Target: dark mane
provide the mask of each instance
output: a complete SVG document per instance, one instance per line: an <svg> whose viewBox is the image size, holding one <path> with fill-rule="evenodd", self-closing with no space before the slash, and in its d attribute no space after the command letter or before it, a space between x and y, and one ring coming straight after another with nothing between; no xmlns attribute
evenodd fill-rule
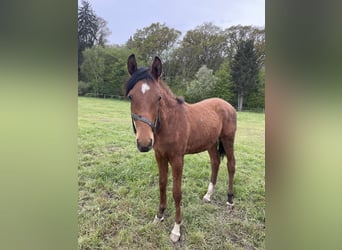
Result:
<svg viewBox="0 0 342 250"><path fill-rule="evenodd" d="M145 67L140 67L127 81L125 85L125 94L126 98L129 92L135 85L139 80L145 79L149 81L155 80L151 74L150 75L149 68Z"/></svg>

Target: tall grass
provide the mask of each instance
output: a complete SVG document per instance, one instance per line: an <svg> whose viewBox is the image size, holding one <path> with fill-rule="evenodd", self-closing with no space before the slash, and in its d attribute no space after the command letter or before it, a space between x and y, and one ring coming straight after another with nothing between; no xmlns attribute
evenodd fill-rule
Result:
<svg viewBox="0 0 342 250"><path fill-rule="evenodd" d="M265 249L265 184L264 145L264 114L243 112L238 113L238 128L235 147L236 164L235 185L235 208L231 212L225 206L228 184L226 159L221 163L216 188L210 204L202 203L202 197L206 193L210 175L210 162L207 152L185 156L182 187L183 196L182 203L183 224L181 228L182 236L180 241L174 244L168 238L174 222L175 210L171 190L172 179L170 173L168 187L168 205L165 221L158 224L152 223L159 204L158 170L153 152L143 153L138 152L131 125L129 103L124 101L79 97L78 127L79 164L78 168L79 196L78 208L79 230L79 249L86 249Z"/></svg>

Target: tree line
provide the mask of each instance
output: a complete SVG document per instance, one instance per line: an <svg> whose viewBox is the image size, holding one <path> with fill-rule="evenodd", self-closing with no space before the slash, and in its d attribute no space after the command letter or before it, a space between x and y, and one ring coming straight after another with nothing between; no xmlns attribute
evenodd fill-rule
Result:
<svg viewBox="0 0 342 250"><path fill-rule="evenodd" d="M223 29L211 23L204 23L191 30L187 31L183 38L180 31L160 23L153 23L149 26L138 30L128 38L124 45L108 45L106 39L110 32L104 19L96 16L88 1L83 1L78 11L78 41L79 45L78 76L78 85L79 95L112 96L123 96L122 86L128 77L126 66L128 56L133 53L136 55L139 65L150 65L155 55L160 57L163 63L163 80L167 83L174 93L180 96L184 96L187 102L196 102L209 97L220 97L233 104L239 111L245 109L264 109L265 73L264 61L265 57L265 28L238 25Z"/></svg>

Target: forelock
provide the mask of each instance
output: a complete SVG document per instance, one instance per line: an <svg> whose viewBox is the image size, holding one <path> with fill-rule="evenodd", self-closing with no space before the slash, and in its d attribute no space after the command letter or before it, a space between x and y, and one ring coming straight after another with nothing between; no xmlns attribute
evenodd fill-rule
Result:
<svg viewBox="0 0 342 250"><path fill-rule="evenodd" d="M139 67L136 72L132 74L132 75L127 81L125 85L125 94L126 98L129 92L135 85L138 81L145 79L148 81L150 81L154 80L153 76L150 74L149 69L150 68L144 67Z"/></svg>

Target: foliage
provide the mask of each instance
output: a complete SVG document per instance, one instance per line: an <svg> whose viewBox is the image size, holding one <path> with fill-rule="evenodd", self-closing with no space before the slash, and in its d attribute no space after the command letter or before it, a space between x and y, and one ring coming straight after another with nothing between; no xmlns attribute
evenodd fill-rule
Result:
<svg viewBox="0 0 342 250"><path fill-rule="evenodd" d="M82 1L82 5L78 10L78 38L79 46L81 50L92 47L94 45L97 38L96 35L99 29L98 20L98 18L91 7L89 2L85 0Z"/></svg>
<svg viewBox="0 0 342 250"><path fill-rule="evenodd" d="M93 47L97 43L103 46L106 41L106 38L110 33L109 29L106 26L106 21L96 15L90 4L87 0L82 0L82 4L78 11L78 76L79 80L83 80L82 75L80 71L80 67L83 62L83 52L85 49Z"/></svg>
<svg viewBox="0 0 342 250"><path fill-rule="evenodd" d="M187 101L192 102L197 102L206 98L212 97L216 94L214 92L217 80L217 79L213 74L213 70L209 69L208 69L206 65L203 65L198 71L195 76L195 79L192 81L190 83L187 87L186 98Z"/></svg>
<svg viewBox="0 0 342 250"><path fill-rule="evenodd" d="M106 26L106 21L95 15L87 1L82 1L83 5L79 10L79 53L85 51L79 55L79 80L88 84L86 88L82 82L79 87L80 95L91 93L98 96L122 96L122 86L128 76L126 66L127 58L131 53L135 54L141 66L149 66L155 56L159 56L163 63L163 73L162 77L176 95L185 96L191 102L208 97L216 96L225 99L242 110L241 104L248 109L264 109L264 82L260 81L252 61L256 61L259 68L264 67L265 49L265 29L256 27L239 25L230 27L224 30L211 23L204 23L187 32L180 41L181 32L164 24L154 23L135 32L128 40L124 46L106 46L106 37L110 32ZM216 80L214 85L203 78L199 80L196 74L204 64L213 71L207 75ZM248 55L240 56L244 53L240 47L244 46L253 40L253 46ZM84 20L93 21L92 25L84 25ZM83 32L88 40L81 40ZM243 67L235 65L244 61ZM86 29L80 29L83 25ZM211 89L207 88L212 85Z"/></svg>
<svg viewBox="0 0 342 250"><path fill-rule="evenodd" d="M96 96L100 91L100 87L103 80L103 76L105 64L104 63L103 49L99 47L94 47L96 48L89 49L89 48L85 50L83 54L84 58L84 60L81 66L81 73L82 71L86 81L91 82L93 85Z"/></svg>
<svg viewBox="0 0 342 250"><path fill-rule="evenodd" d="M179 48L175 50L177 61L180 67L178 72L182 75L184 79L191 80L193 76L198 70L202 65L206 65L210 68L214 70L214 73L218 69L223 60L222 51L226 45L225 40L226 40L222 32L222 29L216 26L211 23L205 23L202 25L198 26L193 30L188 31L184 37Z"/></svg>
<svg viewBox="0 0 342 250"><path fill-rule="evenodd" d="M88 93L92 93L93 91L93 87L91 83L90 82L86 83L88 82L79 81L78 84L78 95L80 96L84 96Z"/></svg>
<svg viewBox="0 0 342 250"><path fill-rule="evenodd" d="M243 107L243 102L244 96L257 89L256 87L258 83L258 77L260 65L257 56L254 46L254 40L248 40L246 41L241 41L238 45L237 51L232 60L231 65L231 73L234 84L235 91L237 92L238 98L238 110L241 111Z"/></svg>
<svg viewBox="0 0 342 250"><path fill-rule="evenodd" d="M106 96L118 96L122 95L122 86L128 76L126 69L126 64L127 58L130 52L126 49L121 47L104 47L96 46L90 49L86 49L84 53L84 61L81 67L81 70L84 75L87 82L91 82L93 86L93 90L95 95Z"/></svg>
<svg viewBox="0 0 342 250"><path fill-rule="evenodd" d="M253 91L249 93L246 97L246 109L251 110L257 110L264 111L265 107L265 69L262 67L259 72L258 78L258 82L256 91Z"/></svg>
<svg viewBox="0 0 342 250"><path fill-rule="evenodd" d="M265 249L265 140L265 114L245 112L238 113L238 127L235 146L236 167L235 182L235 207L233 211L228 211L225 204L227 192L228 178L225 158L221 163L214 195L210 204L204 204L201 199L206 192L210 177L210 162L207 152L185 156L182 189L183 193L182 204L183 221L181 228L182 236L180 242L173 244L169 239L169 234L173 226L175 210L171 191L172 187L171 171L169 171L167 194L168 206L164 222L156 225L152 223L157 211L159 200L158 169L153 152L143 154L138 152L131 124L129 103L124 101L79 97L78 102L78 141L79 145L78 164L78 184L79 188L78 205L79 237L78 236L79 249Z"/></svg>
<svg viewBox="0 0 342 250"><path fill-rule="evenodd" d="M234 55L236 54L238 47L238 46L242 41L253 40L256 51L257 57L263 60L265 56L265 30L261 28L250 26L235 25L228 28L224 31L225 36L227 40L227 45L225 49L225 52L230 62L232 60Z"/></svg>
<svg viewBox="0 0 342 250"><path fill-rule="evenodd" d="M111 34L111 32L107 26L107 21L106 21L102 18L101 17L97 17L98 25L98 30L96 34L97 40L97 44L103 47L108 43L107 37Z"/></svg>
<svg viewBox="0 0 342 250"><path fill-rule="evenodd" d="M128 76L126 68L127 59L130 52L126 49L118 47L114 47L112 48L104 48L105 58L105 64L103 88L103 94L108 95L122 95L122 86Z"/></svg>
<svg viewBox="0 0 342 250"><path fill-rule="evenodd" d="M130 37L126 44L127 48L131 49L135 49L139 54L141 58L145 63L149 63L153 60L154 56L159 56L164 60L162 61L167 61L167 56L170 50L176 43L178 38L181 34L181 32L175 29L167 27L165 24L161 24L158 22L156 23L152 23L151 25L140 30L138 29L134 35Z"/></svg>
<svg viewBox="0 0 342 250"><path fill-rule="evenodd" d="M216 79L217 77L217 82L214 89L214 94L215 96L223 99L229 102L232 102L233 94L233 85L232 78L230 72L230 66L228 60L225 60L220 66L219 70L215 73Z"/></svg>

